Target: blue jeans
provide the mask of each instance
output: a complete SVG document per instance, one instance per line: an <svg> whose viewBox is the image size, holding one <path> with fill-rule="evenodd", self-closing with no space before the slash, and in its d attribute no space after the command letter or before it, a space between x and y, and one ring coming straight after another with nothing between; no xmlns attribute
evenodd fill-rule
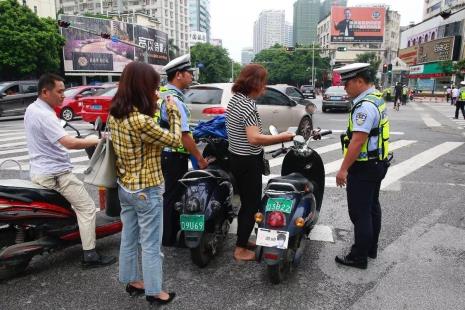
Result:
<svg viewBox="0 0 465 310"><path fill-rule="evenodd" d="M119 263L119 281L125 284L143 279L145 287L145 294L151 296L159 294L162 289L162 266L163 254L160 249L163 229L163 211L162 198L163 186L150 187L136 193L129 193L119 186L118 191L119 197L121 204L121 218L123 225L120 250ZM138 267L138 246L140 242L142 252L142 279Z"/></svg>

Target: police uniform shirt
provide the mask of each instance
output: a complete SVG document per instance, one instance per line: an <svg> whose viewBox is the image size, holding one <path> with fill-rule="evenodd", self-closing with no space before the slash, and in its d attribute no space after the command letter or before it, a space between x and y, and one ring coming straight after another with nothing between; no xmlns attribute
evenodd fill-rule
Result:
<svg viewBox="0 0 465 310"><path fill-rule="evenodd" d="M181 127L181 131L184 132L190 132L189 123L188 111L187 107L184 102L182 102L175 96L170 95L174 100L180 113ZM161 117L164 121L168 121L168 116L166 111L166 107L164 104L161 109ZM168 83L166 86L167 89L176 91L179 94L183 94L183 92L173 85Z"/></svg>
<svg viewBox="0 0 465 310"><path fill-rule="evenodd" d="M377 108L373 103L363 100L366 96L376 91L377 90L373 87L358 95L353 101L354 106L360 102L362 102L360 106L356 108L352 116L353 128L353 132L360 132L369 133L373 128L377 128L380 120L380 116L379 112ZM378 143L378 136L369 137L368 148L369 151L376 150Z"/></svg>

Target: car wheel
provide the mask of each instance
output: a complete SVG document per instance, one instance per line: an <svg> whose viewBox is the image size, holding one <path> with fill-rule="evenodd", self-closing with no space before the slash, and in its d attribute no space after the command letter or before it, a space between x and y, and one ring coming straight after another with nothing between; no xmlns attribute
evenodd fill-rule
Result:
<svg viewBox="0 0 465 310"><path fill-rule="evenodd" d="M296 134L299 135L303 136L306 141L311 135L313 130L313 124L312 120L310 116L304 116L301 120L298 127Z"/></svg>
<svg viewBox="0 0 465 310"><path fill-rule="evenodd" d="M326 113L327 110L328 109L323 107L322 110L323 113Z"/></svg>
<svg viewBox="0 0 465 310"><path fill-rule="evenodd" d="M72 109L68 107L67 107L63 109L62 108L61 114L61 118L66 121L71 121L74 117L74 113Z"/></svg>

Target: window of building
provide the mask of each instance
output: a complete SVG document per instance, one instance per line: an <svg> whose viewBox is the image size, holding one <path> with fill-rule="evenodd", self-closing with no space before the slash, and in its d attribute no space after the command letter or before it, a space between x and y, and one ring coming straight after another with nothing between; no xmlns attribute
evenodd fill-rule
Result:
<svg viewBox="0 0 465 310"><path fill-rule="evenodd" d="M412 43L413 46L416 45L416 39L413 39L413 45Z"/></svg>
<svg viewBox="0 0 465 310"><path fill-rule="evenodd" d="M424 38L424 42L428 42L428 34L426 34Z"/></svg>
<svg viewBox="0 0 465 310"><path fill-rule="evenodd" d="M421 44L422 43L422 39L421 35L418 39L418 43Z"/></svg>
<svg viewBox="0 0 465 310"><path fill-rule="evenodd" d="M34 13L37 14L37 6L34 6Z"/></svg>
<svg viewBox="0 0 465 310"><path fill-rule="evenodd" d="M412 42L408 41L407 46L408 47L410 47L411 43Z"/></svg>
<svg viewBox="0 0 465 310"><path fill-rule="evenodd" d="M431 40L434 40L435 38L435 32L432 32L431 36Z"/></svg>

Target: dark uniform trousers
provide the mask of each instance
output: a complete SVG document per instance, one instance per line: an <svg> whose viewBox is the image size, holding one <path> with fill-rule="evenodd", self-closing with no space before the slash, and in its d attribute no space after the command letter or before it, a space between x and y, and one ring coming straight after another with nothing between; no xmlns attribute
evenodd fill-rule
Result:
<svg viewBox="0 0 465 310"><path fill-rule="evenodd" d="M459 100L458 101L457 99L456 104L455 118L458 119L459 115L459 111L460 109L465 120L465 101Z"/></svg>
<svg viewBox="0 0 465 310"><path fill-rule="evenodd" d="M354 243L351 250L351 255L354 257L366 258L369 252L376 252L381 228L381 209L379 201L379 195L381 182L387 171L388 163L381 161L370 161L366 162L356 162L349 168L347 179L347 192L349 216L354 226Z"/></svg>
<svg viewBox="0 0 465 310"><path fill-rule="evenodd" d="M180 230L179 215L174 208L174 204L180 200L183 188L178 182L188 170L188 154L185 154L177 152L170 152L164 151L162 154L162 161L161 161L164 180L165 182L165 191L163 195L163 231L162 246L171 246L175 245L178 231Z"/></svg>

